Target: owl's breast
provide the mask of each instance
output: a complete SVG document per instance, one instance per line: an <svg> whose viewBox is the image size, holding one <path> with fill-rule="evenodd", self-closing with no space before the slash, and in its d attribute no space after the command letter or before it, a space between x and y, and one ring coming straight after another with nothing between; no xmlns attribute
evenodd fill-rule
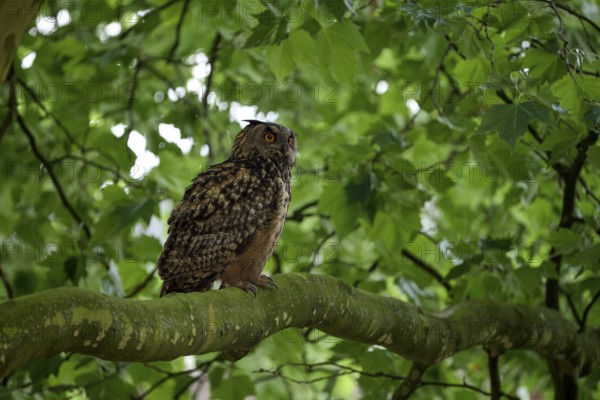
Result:
<svg viewBox="0 0 600 400"><path fill-rule="evenodd" d="M269 199L263 199L264 204L268 205L258 212L264 212L268 214L264 224L258 228L257 232L252 242L232 265L223 273L222 278L226 281L231 282L242 279L255 279L260 275L267 261L271 255L279 239L283 229L290 199L290 195L289 182L284 179L276 178L269 181L264 193ZM256 202L261 201L256 198Z"/></svg>
<svg viewBox="0 0 600 400"><path fill-rule="evenodd" d="M283 226L287 212L290 200L291 195L289 182L281 178L277 178L275 182L275 200L274 198L275 208L274 218L277 222L281 221L281 226Z"/></svg>

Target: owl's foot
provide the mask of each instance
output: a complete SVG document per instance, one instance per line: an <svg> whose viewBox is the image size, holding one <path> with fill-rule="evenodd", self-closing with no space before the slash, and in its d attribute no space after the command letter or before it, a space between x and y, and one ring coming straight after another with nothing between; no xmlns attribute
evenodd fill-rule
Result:
<svg viewBox="0 0 600 400"><path fill-rule="evenodd" d="M257 293L257 286L268 289L273 288L277 289L277 285L272 278L266 275L260 275L257 279L251 282L245 280L241 281L229 282L222 282L221 288L232 287L236 287L241 289L247 292L252 292L256 297Z"/></svg>
<svg viewBox="0 0 600 400"><path fill-rule="evenodd" d="M255 283L257 286L269 289L273 288L277 289L278 287L274 280L269 276L264 274L259 276Z"/></svg>
<svg viewBox="0 0 600 400"><path fill-rule="evenodd" d="M234 283L229 283L225 285L222 285L221 288L226 287L236 287L241 289L245 291L246 292L252 292L256 298L257 291L257 287L252 283L248 281L238 281Z"/></svg>

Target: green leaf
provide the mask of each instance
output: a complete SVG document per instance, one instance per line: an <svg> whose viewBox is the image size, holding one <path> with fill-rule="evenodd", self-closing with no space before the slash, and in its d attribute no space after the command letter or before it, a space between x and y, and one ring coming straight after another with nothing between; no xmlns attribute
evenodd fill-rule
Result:
<svg viewBox="0 0 600 400"><path fill-rule="evenodd" d="M579 251L575 254L573 258L573 263L580 263L595 274L598 274L600 271L600 244L596 244Z"/></svg>
<svg viewBox="0 0 600 400"><path fill-rule="evenodd" d="M86 391L90 398L101 400L112 400L118 398L131 398L136 394L136 390L133 385L116 377L102 379L98 384L91 385Z"/></svg>
<svg viewBox="0 0 600 400"><path fill-rule="evenodd" d="M85 265L85 258L81 257L69 256L64 262L64 271L67 276L73 285L77 286L78 282L81 277L85 276L86 272Z"/></svg>
<svg viewBox="0 0 600 400"><path fill-rule="evenodd" d="M59 368L63 362L63 358L59 355L54 356L38 360L34 362L28 366L29 373L32 381L39 381L43 379L52 374L57 375Z"/></svg>
<svg viewBox="0 0 600 400"><path fill-rule="evenodd" d="M287 19L283 17L275 15L269 8L256 17L258 19L258 23L252 30L252 34L245 43L245 47L248 48L264 45L273 44L277 44L285 38L287 29Z"/></svg>
<svg viewBox="0 0 600 400"><path fill-rule="evenodd" d="M156 203L151 199L148 198L141 201L117 205L113 210L103 216L98 222L94 231L94 240L101 242L107 238L131 226L141 218L148 224Z"/></svg>
<svg viewBox="0 0 600 400"><path fill-rule="evenodd" d="M488 237L479 241L479 247L483 250L496 250L509 251L513 244L514 239L510 237L504 238L496 239Z"/></svg>
<svg viewBox="0 0 600 400"><path fill-rule="evenodd" d="M304 30L293 30L290 35L277 46L268 47L267 54L270 61L269 66L279 81L282 81L295 67L299 63L310 63L314 56L315 48L316 44L310 35Z"/></svg>
<svg viewBox="0 0 600 400"><path fill-rule="evenodd" d="M471 271L471 265L467 263L462 263L451 269L445 278L445 281L449 281L454 280L467 273Z"/></svg>
<svg viewBox="0 0 600 400"><path fill-rule="evenodd" d="M560 79L551 84L551 92L559 101L560 107L567 111L568 114L577 116L580 115L580 111L583 103L582 94L580 90L573 80L570 75L567 74Z"/></svg>
<svg viewBox="0 0 600 400"><path fill-rule="evenodd" d="M238 371L236 371L212 390L211 394L211 398L217 400L243 399L247 396L250 396L255 394L254 384L248 375Z"/></svg>
<svg viewBox="0 0 600 400"><path fill-rule="evenodd" d="M584 121L588 129L599 129L600 125L600 106L595 106L591 108L584 114Z"/></svg>
<svg viewBox="0 0 600 400"><path fill-rule="evenodd" d="M427 181L435 190L439 192L443 192L449 189L455 185L455 182L449 178L445 170L439 168L434 169L427 177Z"/></svg>
<svg viewBox="0 0 600 400"><path fill-rule="evenodd" d="M597 102L600 98L600 80L597 76L583 75L581 79L580 85L585 96L590 100Z"/></svg>
<svg viewBox="0 0 600 400"><path fill-rule="evenodd" d="M540 78L542 82L549 81L553 81L566 73L566 69L562 60L558 56L542 49L533 48L528 50L523 61L523 67L529 67L529 75L535 78Z"/></svg>
<svg viewBox="0 0 600 400"><path fill-rule="evenodd" d="M384 212L378 211L371 225L368 230L367 235L374 241L382 241L387 251L390 252L396 250L396 245L399 241L396 233L398 225L396 221Z"/></svg>
<svg viewBox="0 0 600 400"><path fill-rule="evenodd" d="M508 143L513 150L516 142L527 130L528 124L535 120L545 121L549 116L549 110L540 104L531 102L522 103L494 105L484 112L481 124L475 134L480 134L492 131L497 131L502 139Z"/></svg>
<svg viewBox="0 0 600 400"><path fill-rule="evenodd" d="M568 254L573 252L578 249L578 243L581 239L580 235L574 232L569 229L564 228L560 228L558 231L554 231L549 234L548 241L556 250L558 254Z"/></svg>
<svg viewBox="0 0 600 400"><path fill-rule="evenodd" d="M364 39L356 26L349 22L337 23L329 27L322 28L317 39L317 49L322 70L330 72L335 79L344 82L353 82L357 65L356 51L369 51Z"/></svg>
<svg viewBox="0 0 600 400"><path fill-rule="evenodd" d="M473 84L480 85L486 83L491 72L491 68L489 64L489 60L484 58L472 59L460 60L456 65L454 69L454 74L459 82L468 87L475 85Z"/></svg>
<svg viewBox="0 0 600 400"><path fill-rule="evenodd" d="M351 4L349 4L345 1L339 0L321 0L320 2L331 14L335 19L339 21L343 20L343 17L346 10L354 11Z"/></svg>
<svg viewBox="0 0 600 400"><path fill-rule="evenodd" d="M358 202L350 202L346 194L344 187L339 183L332 183L325 186L319 200L319 209L330 215L333 224L337 235L341 238L345 236L355 229L357 222L357 217L359 216L360 206Z"/></svg>
<svg viewBox="0 0 600 400"><path fill-rule="evenodd" d="M597 171L600 171L600 147L596 146L589 148L587 153L590 166Z"/></svg>
<svg viewBox="0 0 600 400"><path fill-rule="evenodd" d="M369 173L364 173L357 176L350 182L344 186L344 191L349 202L356 202L364 206L368 201L371 195L371 188L372 184Z"/></svg>

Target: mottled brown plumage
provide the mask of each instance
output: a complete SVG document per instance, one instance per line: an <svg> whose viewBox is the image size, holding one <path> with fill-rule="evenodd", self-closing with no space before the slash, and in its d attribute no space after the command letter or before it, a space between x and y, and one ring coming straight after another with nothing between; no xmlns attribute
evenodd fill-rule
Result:
<svg viewBox="0 0 600 400"><path fill-rule="evenodd" d="M169 219L169 235L158 261L158 272L163 281L161 296L170 292L208 291L216 279L222 279L222 287L236 287L256 293L256 287L275 287L272 278L260 274L281 234L290 199L290 178L296 152L296 134L291 130L280 125L252 120L236 137L230 157L222 163L213 166L197 176L186 190L182 201L175 207Z"/></svg>

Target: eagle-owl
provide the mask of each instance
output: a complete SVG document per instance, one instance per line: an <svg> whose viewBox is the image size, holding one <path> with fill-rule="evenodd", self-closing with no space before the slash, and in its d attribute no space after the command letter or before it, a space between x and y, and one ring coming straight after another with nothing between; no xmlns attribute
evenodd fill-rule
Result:
<svg viewBox="0 0 600 400"><path fill-rule="evenodd" d="M277 286L271 278L261 273L281 234L287 212L291 194L290 187L291 169L295 163L296 149L296 133L278 124L249 120L249 124L236 136L231 154L227 160L196 176L185 192L183 199L173 210L168 221L169 235L157 263L158 272L163 281L161 296L171 292L208 291L216 279L221 279L223 287L237 287L256 294L256 286L268 288Z"/></svg>

